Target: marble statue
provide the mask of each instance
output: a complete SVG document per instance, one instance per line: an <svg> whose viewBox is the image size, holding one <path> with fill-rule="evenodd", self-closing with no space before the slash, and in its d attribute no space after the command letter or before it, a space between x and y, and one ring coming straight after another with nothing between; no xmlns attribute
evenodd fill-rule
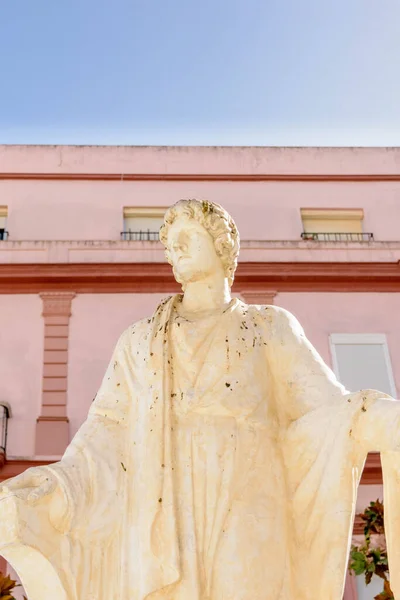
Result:
<svg viewBox="0 0 400 600"><path fill-rule="evenodd" d="M233 220L221 206L208 201L182 200L167 210L160 236L177 281L181 284L184 293L164 300L153 315L130 326L120 337L98 393L84 423L58 463L33 468L4 484L0 496L0 553L15 567L31 600L303 600L341 600L354 515L356 492L367 451L381 451L384 475L386 524L392 587L400 599L400 403L374 389L351 393L340 384L305 336L293 314L275 306L247 305L230 294L239 252L239 235Z"/></svg>

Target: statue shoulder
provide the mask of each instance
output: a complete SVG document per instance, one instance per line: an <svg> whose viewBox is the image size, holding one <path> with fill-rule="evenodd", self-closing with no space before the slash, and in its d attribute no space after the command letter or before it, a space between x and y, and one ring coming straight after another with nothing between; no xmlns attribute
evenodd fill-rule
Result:
<svg viewBox="0 0 400 600"><path fill-rule="evenodd" d="M303 331L299 322L295 316L288 310L275 305L248 305L249 313L256 315L276 334L283 333L289 331L295 331L298 333Z"/></svg>
<svg viewBox="0 0 400 600"><path fill-rule="evenodd" d="M117 344L117 348L122 349L126 348L141 342L142 340L147 339L151 330L152 322L152 318L144 318L127 327L122 333L119 338Z"/></svg>
<svg viewBox="0 0 400 600"><path fill-rule="evenodd" d="M159 320L170 308L170 304L174 297L168 297L161 301L161 302L152 316L144 318L130 325L120 336L117 346L122 349L125 348L131 348L146 343L150 342L156 323L159 325Z"/></svg>
<svg viewBox="0 0 400 600"><path fill-rule="evenodd" d="M290 320L290 318L294 317L290 312L285 309L275 305L244 305L246 309L250 315L259 315L260 317L270 321L273 320Z"/></svg>

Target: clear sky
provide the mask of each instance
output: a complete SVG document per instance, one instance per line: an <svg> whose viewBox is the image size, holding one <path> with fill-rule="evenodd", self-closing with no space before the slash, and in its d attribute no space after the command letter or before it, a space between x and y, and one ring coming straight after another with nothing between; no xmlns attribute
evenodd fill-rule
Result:
<svg viewBox="0 0 400 600"><path fill-rule="evenodd" d="M400 0L0 0L0 143L266 145L400 145Z"/></svg>

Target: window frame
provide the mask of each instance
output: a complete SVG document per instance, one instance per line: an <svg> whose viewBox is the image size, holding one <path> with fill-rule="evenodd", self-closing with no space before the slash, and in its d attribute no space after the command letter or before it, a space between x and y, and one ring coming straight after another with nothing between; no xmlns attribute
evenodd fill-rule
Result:
<svg viewBox="0 0 400 600"><path fill-rule="evenodd" d="M4 234L2 238L0 238L0 241L6 241L8 237L7 225L8 217L8 206L4 205L0 205L0 229L4 230ZM4 227L1 226L4 224ZM3 222L1 221L4 220Z"/></svg>
<svg viewBox="0 0 400 600"><path fill-rule="evenodd" d="M316 207L312 208L302 207L300 210L300 215L303 233L304 235L309 234L325 234L332 233L341 234L355 233L363 235L364 231L364 212L363 208L342 208ZM317 231L321 228L316 226L313 231L310 224L314 222L317 223L322 222L335 222L339 224L333 232L330 232L328 228L326 231ZM359 224L354 231L341 231L340 223L348 222L348 221ZM311 227L310 231L307 230Z"/></svg>
<svg viewBox="0 0 400 600"><path fill-rule="evenodd" d="M392 397L397 399L397 393L393 371L386 334L370 333L333 333L329 335L329 343L332 362L332 367L335 374L340 381L340 373L338 359L336 352L336 344L347 345L353 344L366 345L381 345L383 348L383 354L388 376L389 384Z"/></svg>

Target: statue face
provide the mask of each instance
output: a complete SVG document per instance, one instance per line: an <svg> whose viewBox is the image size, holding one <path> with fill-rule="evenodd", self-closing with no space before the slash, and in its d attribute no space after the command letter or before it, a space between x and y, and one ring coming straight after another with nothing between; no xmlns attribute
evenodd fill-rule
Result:
<svg viewBox="0 0 400 600"><path fill-rule="evenodd" d="M169 227L167 245L175 275L180 282L184 284L195 281L199 281L216 272L223 272L223 268L221 260L217 254L215 249L214 242L207 230L194 219L186 216L182 216L177 218L173 224Z"/></svg>

